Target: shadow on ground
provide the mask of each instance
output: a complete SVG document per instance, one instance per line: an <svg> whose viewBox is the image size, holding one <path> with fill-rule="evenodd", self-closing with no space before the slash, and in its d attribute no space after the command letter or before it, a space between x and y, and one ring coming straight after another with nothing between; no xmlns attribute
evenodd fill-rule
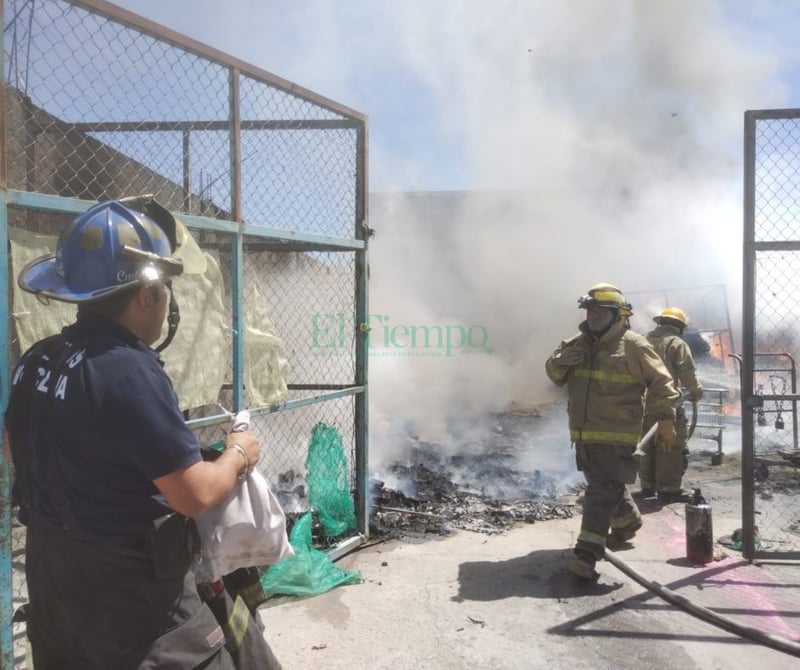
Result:
<svg viewBox="0 0 800 670"><path fill-rule="evenodd" d="M532 552L509 560L467 562L460 564L458 573L459 591L452 599L457 602L468 601L493 601L513 597L547 598L569 598L607 594L622 588L623 584L599 582L589 583L579 580L566 570L573 557L572 549L550 549Z"/></svg>

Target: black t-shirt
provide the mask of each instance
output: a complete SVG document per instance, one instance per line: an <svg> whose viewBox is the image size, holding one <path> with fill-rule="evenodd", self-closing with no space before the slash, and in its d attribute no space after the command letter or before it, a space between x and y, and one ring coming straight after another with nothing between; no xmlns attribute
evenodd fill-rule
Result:
<svg viewBox="0 0 800 670"><path fill-rule="evenodd" d="M63 527L62 514L58 511L56 478L60 476L74 522L74 534L86 540L103 543L129 542L137 537L147 522L172 511L153 483L154 479L201 461L199 442L186 425L175 393L158 354L121 326L97 317L83 317L61 332L64 339L76 345L58 370L49 369L57 360L35 360L27 351L14 372L6 419L14 462L20 462L19 449L26 449L30 511L48 526ZM11 414L27 401L28 431L15 427ZM21 387L33 387L29 398L21 398ZM22 384L26 379L34 384Z"/></svg>

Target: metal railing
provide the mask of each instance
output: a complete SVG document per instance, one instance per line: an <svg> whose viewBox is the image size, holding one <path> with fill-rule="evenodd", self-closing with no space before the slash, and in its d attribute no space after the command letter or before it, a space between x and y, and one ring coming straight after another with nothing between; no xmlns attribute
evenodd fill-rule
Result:
<svg viewBox="0 0 800 670"><path fill-rule="evenodd" d="M723 434L726 427L725 406L730 390L723 388L704 388L702 399L697 403L687 403L693 413L696 412L696 420L693 416L690 420L694 425L695 429L692 438L704 438L714 441L717 447L716 452L712 457L712 465L720 465L722 461L723 447Z"/></svg>

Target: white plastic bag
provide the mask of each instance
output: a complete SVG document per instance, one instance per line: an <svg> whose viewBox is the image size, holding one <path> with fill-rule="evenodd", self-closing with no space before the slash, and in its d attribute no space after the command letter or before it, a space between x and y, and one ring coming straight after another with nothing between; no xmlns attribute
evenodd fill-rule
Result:
<svg viewBox="0 0 800 670"><path fill-rule="evenodd" d="M294 554L286 532L286 519L280 504L262 475L255 469L236 485L227 500L195 518L201 544L201 559L194 567L196 579L201 582L215 581L239 568L268 566ZM250 418L248 412L239 412L234 420L234 430L246 430L249 426Z"/></svg>

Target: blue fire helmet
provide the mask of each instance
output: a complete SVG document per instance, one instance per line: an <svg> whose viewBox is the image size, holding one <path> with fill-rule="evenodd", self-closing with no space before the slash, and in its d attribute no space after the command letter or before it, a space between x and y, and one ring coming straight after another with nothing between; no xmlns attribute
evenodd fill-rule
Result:
<svg viewBox="0 0 800 670"><path fill-rule="evenodd" d="M160 279L167 280L182 273L182 261L171 258L172 244L169 234L150 217L115 201L106 201L95 205L75 219L62 232L58 240L55 253L40 257L27 264L19 274L18 284L25 291L64 302L79 303L99 300L133 285L152 283Z"/></svg>

